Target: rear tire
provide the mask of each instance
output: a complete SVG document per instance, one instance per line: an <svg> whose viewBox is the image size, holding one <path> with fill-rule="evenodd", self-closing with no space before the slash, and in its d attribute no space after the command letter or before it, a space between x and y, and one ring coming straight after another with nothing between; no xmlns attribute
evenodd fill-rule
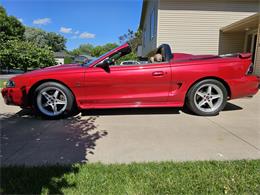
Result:
<svg viewBox="0 0 260 195"><path fill-rule="evenodd" d="M75 99L71 91L65 86L59 83L55 82L45 82L37 87L33 95L33 106L37 114L49 119L55 119L69 116L74 113L76 109L75 100Z"/></svg>
<svg viewBox="0 0 260 195"><path fill-rule="evenodd" d="M223 110L226 104L227 100L227 90L225 86L219 81L212 79L207 79L199 82L192 86L188 92L186 99L186 104L189 109L196 114L202 116L212 116L216 115L222 110Z"/></svg>

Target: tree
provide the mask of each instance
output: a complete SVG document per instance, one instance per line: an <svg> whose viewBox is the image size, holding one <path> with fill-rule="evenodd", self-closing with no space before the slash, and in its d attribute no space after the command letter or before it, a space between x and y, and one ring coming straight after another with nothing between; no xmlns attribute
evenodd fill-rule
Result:
<svg viewBox="0 0 260 195"><path fill-rule="evenodd" d="M120 62L128 60L137 60L138 58L137 53L137 49L140 44L141 46L142 40L142 32L143 31L139 30L136 32L135 32L132 30L128 29L128 32L125 34L119 37L119 40L121 44L127 42L128 42L131 47L132 51L131 53L121 58L120 57Z"/></svg>
<svg viewBox="0 0 260 195"><path fill-rule="evenodd" d="M91 54L96 57L100 56L109 51L119 46L117 45L119 44L113 43L107 43L107 44L100 46L93 47L95 48L93 49Z"/></svg>
<svg viewBox="0 0 260 195"><path fill-rule="evenodd" d="M0 5L0 69L5 68L9 69L12 68L19 68L25 71L29 68L34 68L50 66L55 64L53 53L51 49L55 50L64 49L65 47L65 39L61 36L54 33L47 33L43 31L34 29L35 35L30 37L30 39L26 40L25 32L25 28L20 21L16 18L12 16L8 16L4 8ZM46 36L46 40L42 39ZM48 47L49 44L52 47Z"/></svg>
<svg viewBox="0 0 260 195"><path fill-rule="evenodd" d="M136 52L138 47L138 46L142 44L142 31L139 29L138 28L137 32L132 31L134 30L128 29L128 32L123 35L119 37L119 40L121 44L127 42L129 43L131 47L133 52Z"/></svg>
<svg viewBox="0 0 260 195"><path fill-rule="evenodd" d="M119 40L121 44L133 39L134 37L134 31L130 29L128 29L127 33L126 33L121 36L119 36Z"/></svg>
<svg viewBox="0 0 260 195"><path fill-rule="evenodd" d="M46 32L40 29L30 27L26 27L25 30L24 36L25 40L29 41L27 42L32 42L39 46L40 47L45 47L48 43L46 39Z"/></svg>
<svg viewBox="0 0 260 195"><path fill-rule="evenodd" d="M94 46L91 44L83 44L78 47L80 48L77 48L70 52L70 54L76 56L82 54L86 54L90 55L94 57L97 57L119 46L115 43L107 43L107 44L99 46Z"/></svg>
<svg viewBox="0 0 260 195"><path fill-rule="evenodd" d="M60 51L65 50L66 46L65 47L66 41L66 39L62 36L56 33L52 32L48 33L47 32L46 40L47 38L47 44L50 48L51 46L52 51L56 52Z"/></svg>
<svg viewBox="0 0 260 195"><path fill-rule="evenodd" d="M80 48L77 48L70 52L71 55L77 56L81 54L85 54L92 55L92 50L93 52L94 46L91 44L82 44L78 47Z"/></svg>
<svg viewBox="0 0 260 195"><path fill-rule="evenodd" d="M23 39L23 36L25 29L24 27L19 20L12 16L8 16L6 13L5 9L1 6L0 7L0 44L10 39L14 39L15 38L19 39Z"/></svg>
<svg viewBox="0 0 260 195"><path fill-rule="evenodd" d="M40 29L28 27L26 27L24 35L25 40L26 40L30 42L34 42L36 44L40 47L42 47L42 48L47 46L51 48L52 50L52 51L56 52L60 51L65 50L66 46L65 47L66 41L66 40L63 36L53 32L47 32Z"/></svg>
<svg viewBox="0 0 260 195"><path fill-rule="evenodd" d="M22 69L26 72L28 68L41 68L56 64L53 56L53 52L48 48L47 47L43 48L38 47L36 44L26 41L22 41L15 39L13 40L9 40L1 46L0 51L0 64L2 64L3 68L17 68Z"/></svg>

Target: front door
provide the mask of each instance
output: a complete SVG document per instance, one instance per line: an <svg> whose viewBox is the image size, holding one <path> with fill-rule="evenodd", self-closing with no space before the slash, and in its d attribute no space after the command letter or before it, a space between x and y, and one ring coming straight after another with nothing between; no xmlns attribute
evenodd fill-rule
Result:
<svg viewBox="0 0 260 195"><path fill-rule="evenodd" d="M123 66L110 66L109 70L105 70L99 67L91 67L86 69L85 76L85 96L83 106L89 108L96 108L100 107L104 108L109 107L136 107L161 103L166 102L168 99L171 77L171 71L169 63L160 63L156 64L152 64Z"/></svg>

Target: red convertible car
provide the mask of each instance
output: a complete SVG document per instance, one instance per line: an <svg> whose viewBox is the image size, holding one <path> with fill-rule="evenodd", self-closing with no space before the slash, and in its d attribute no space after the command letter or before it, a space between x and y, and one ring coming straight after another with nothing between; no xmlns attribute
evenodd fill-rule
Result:
<svg viewBox="0 0 260 195"><path fill-rule="evenodd" d="M2 90L2 94L6 103L16 105L23 107L31 107L38 113L49 118L55 118L63 116L67 116L76 109L120 108L153 107L181 107L185 105L196 114L205 116L216 115L224 108L227 100L249 96L256 94L259 88L260 78L256 76L252 75L253 70L253 66L251 62L251 54L232 54L219 56L211 55L194 55L179 53L172 53L170 46L166 44L161 45L156 52L162 56L161 60L143 64L121 65L117 60L132 51L128 43L127 43L116 48L94 60L84 64L59 65L30 72L14 77L6 83L6 87Z"/></svg>

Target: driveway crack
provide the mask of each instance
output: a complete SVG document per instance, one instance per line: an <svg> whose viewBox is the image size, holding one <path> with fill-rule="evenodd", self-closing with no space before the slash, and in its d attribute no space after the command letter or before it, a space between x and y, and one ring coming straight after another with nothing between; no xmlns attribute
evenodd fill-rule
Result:
<svg viewBox="0 0 260 195"><path fill-rule="evenodd" d="M208 118L205 118L208 120L224 130L228 133L232 135L237 138L243 142L247 144L255 149L260 152L260 148L259 148L256 146L252 144L246 140L242 138L236 134L224 127L216 122L215 122L212 120Z"/></svg>

